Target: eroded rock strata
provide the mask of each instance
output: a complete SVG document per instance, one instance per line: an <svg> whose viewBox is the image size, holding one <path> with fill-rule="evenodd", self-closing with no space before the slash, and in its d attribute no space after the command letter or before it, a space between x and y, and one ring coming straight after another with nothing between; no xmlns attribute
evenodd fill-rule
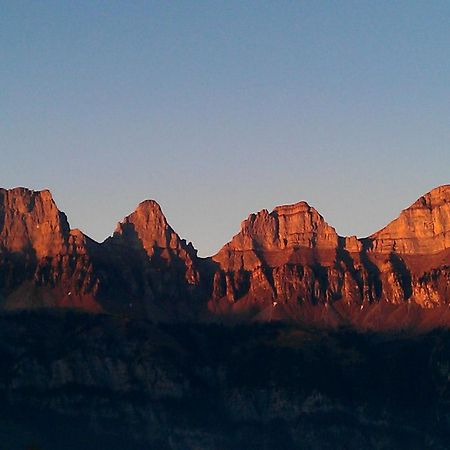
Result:
<svg viewBox="0 0 450 450"><path fill-rule="evenodd" d="M70 230L66 216L59 211L49 191L36 192L23 188L0 190L0 296L2 308L70 307L150 318L157 321L250 320L287 320L327 326L350 325L379 329L410 326L427 328L450 324L450 185L435 189L420 198L383 229L364 239L339 236L317 211L305 202L277 207L271 212L264 210L250 216L242 223L240 232L212 258L199 258L193 245L180 238L168 223L158 204L151 200L141 202L135 211L118 224L114 235L100 245L78 230Z"/></svg>
<svg viewBox="0 0 450 450"><path fill-rule="evenodd" d="M99 285L99 279L94 273L91 256L99 250L99 245L78 230L70 230L66 215L59 211L49 191L35 192L22 188L7 190L0 190L0 293L3 308L20 308L61 306L76 307L96 311L100 309L95 300Z"/></svg>
<svg viewBox="0 0 450 450"><path fill-rule="evenodd" d="M284 319L323 321L330 323L353 323L374 326L373 319L379 320L379 314L373 314L375 305L389 316L392 311L402 311L378 326L394 326L406 320L417 320L417 308L440 308L438 316L443 323L448 320L447 306L450 301L450 186L442 186L428 193L402 212L398 218L380 231L365 239L339 236L315 209L303 202L294 205L277 207L270 213L265 210L251 216L242 223L240 232L212 258L220 266L214 277L214 287L209 306L212 311L221 314L240 314L251 311L263 320Z"/></svg>

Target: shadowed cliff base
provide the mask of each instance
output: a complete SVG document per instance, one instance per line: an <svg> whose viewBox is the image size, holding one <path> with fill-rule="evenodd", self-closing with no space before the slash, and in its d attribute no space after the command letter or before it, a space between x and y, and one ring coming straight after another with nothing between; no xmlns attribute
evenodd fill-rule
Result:
<svg viewBox="0 0 450 450"><path fill-rule="evenodd" d="M281 323L244 325L229 327L211 324L152 324L146 321L80 313L37 310L33 312L0 314L0 394L1 402L0 437L4 448L22 450L32 443L41 450L96 449L238 450L271 448L291 450L302 448L327 449L448 449L450 422L450 361L449 332L441 330L415 336L403 333L357 333L353 331L327 332Z"/></svg>

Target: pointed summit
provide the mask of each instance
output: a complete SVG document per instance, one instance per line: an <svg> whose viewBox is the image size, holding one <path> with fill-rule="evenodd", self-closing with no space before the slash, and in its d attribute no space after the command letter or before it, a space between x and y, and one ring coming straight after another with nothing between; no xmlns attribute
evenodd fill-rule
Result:
<svg viewBox="0 0 450 450"><path fill-rule="evenodd" d="M135 247L141 245L151 258L157 251L164 259L170 259L173 252L177 253L179 250L187 248L186 242L182 240L169 224L161 209L160 205L155 200L145 200L139 204L134 212L124 218L117 226L114 236L119 237L127 244Z"/></svg>

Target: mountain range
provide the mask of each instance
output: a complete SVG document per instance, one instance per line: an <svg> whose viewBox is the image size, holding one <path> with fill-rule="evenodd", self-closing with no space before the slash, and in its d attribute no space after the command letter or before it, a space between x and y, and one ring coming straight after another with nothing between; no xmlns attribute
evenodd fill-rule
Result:
<svg viewBox="0 0 450 450"><path fill-rule="evenodd" d="M71 229L65 214L59 210L48 190L35 191L24 188L0 189L0 308L4 310L39 308L69 308L149 319L156 322L211 322L284 321L324 327L350 326L361 329L384 330L405 328L426 329L450 325L450 185L442 185L422 196L384 228L365 238L339 236L317 211L305 202L276 207L273 211L262 210L243 221L239 232L212 257L200 258L192 244L181 238L168 223L158 203L153 200L145 200L129 215L119 222L113 235L100 244L77 229Z"/></svg>
<svg viewBox="0 0 450 450"><path fill-rule="evenodd" d="M215 256L200 258L193 245L180 238L168 223L159 205L151 199L143 202L118 224L113 235L100 244L69 225L67 218L57 207L50 192L17 188L0 192L0 446L12 450L147 449L168 450L335 449L340 450L449 449L450 433L450 185L436 188L418 199L385 228L365 238L339 236L316 210L304 202L255 213L242 222L240 230Z"/></svg>

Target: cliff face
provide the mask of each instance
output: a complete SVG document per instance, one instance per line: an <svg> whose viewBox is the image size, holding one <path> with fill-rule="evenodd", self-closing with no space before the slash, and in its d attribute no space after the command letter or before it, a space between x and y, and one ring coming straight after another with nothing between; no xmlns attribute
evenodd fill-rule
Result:
<svg viewBox="0 0 450 450"><path fill-rule="evenodd" d="M2 307L8 309L40 307L73 307L93 311L106 311L143 317L152 317L157 320L173 320L178 314L190 318L196 309L189 306L189 300L198 289L200 277L196 264L196 252L192 246L179 238L167 222L158 204L153 201L142 202L135 211L118 224L115 234L100 245L78 230L70 230L65 214L59 211L49 191L37 192L22 188L0 191L0 298Z"/></svg>
<svg viewBox="0 0 450 450"><path fill-rule="evenodd" d="M435 189L421 197L412 205L401 213L399 217L384 228L371 236L373 251L384 253L394 252L399 254L426 255L438 253L450 248L450 184Z"/></svg>
<svg viewBox="0 0 450 450"><path fill-rule="evenodd" d="M110 242L122 247L136 250L144 253L153 266L168 267L175 265L179 269L184 270L184 278L187 283L192 284L198 283L199 279L199 275L194 266L194 262L197 253L191 244L181 239L170 226L162 212L160 207L154 200L148 200L139 204L136 210L117 225L116 230Z"/></svg>
<svg viewBox="0 0 450 450"><path fill-rule="evenodd" d="M0 189L0 241L2 248L14 253L28 252L33 253L38 260L44 256L53 257L67 252L69 233L69 226L65 215L59 212L49 191L34 192L24 188L18 188L10 190Z"/></svg>
<svg viewBox="0 0 450 450"><path fill-rule="evenodd" d="M59 211L49 191L34 192L24 188L17 188L10 190L0 190L0 283L2 304L4 308L22 308L46 306L61 306L80 307L91 310L99 310L92 298L96 291L98 282L93 273L89 247L93 247L94 242L77 230L71 231L65 215Z"/></svg>
<svg viewBox="0 0 450 450"><path fill-rule="evenodd" d="M401 213L400 217L380 231L365 239L339 236L316 211L304 202L289 206L276 207L271 213L265 210L251 216L242 223L241 231L212 258L219 266L214 276L213 293L208 307L216 314L239 316L248 313L263 320L291 319L333 324L348 323L371 326L383 326L372 322L380 319L380 314L373 314L375 304L379 310L387 305L396 305L409 308L391 318L386 316L385 326L402 325L403 318L410 315L411 304L426 308L446 306L450 301L450 186L442 186L425 195ZM311 308L311 304L324 307Z"/></svg>
<svg viewBox="0 0 450 450"><path fill-rule="evenodd" d="M199 262L196 251L191 244L180 238L170 226L157 203L150 199L139 204L136 210L117 225L114 235L102 244L108 254L104 273L110 274L114 273L114 277L109 276L104 296L108 302L111 298L118 297L117 305L122 306L126 300L127 313L140 316L142 315L164 320L179 318L192 319L200 306L197 300L201 295L201 278L198 268Z"/></svg>
<svg viewBox="0 0 450 450"><path fill-rule="evenodd" d="M199 259L194 248L174 233L156 202L146 201L119 223L113 236L100 244L70 227L48 191L34 192L26 189L0 190L0 359L4 364L0 374L0 435L5 448L21 450L35 446L50 449L165 449L318 448L375 449L388 448L448 448L450 415L450 355L447 330L436 330L428 335L415 332L450 325L449 186L443 186L422 197L384 229L366 238L340 237L315 209L303 202L250 215L242 224L241 231L212 258ZM410 329L413 333L360 333L347 329L336 331L322 329L342 325L377 331ZM278 321L266 325L246 323L231 328L221 324L228 322ZM89 311L61 311L68 307ZM29 311L39 306L52 309Z"/></svg>
<svg viewBox="0 0 450 450"><path fill-rule="evenodd" d="M251 270L259 268L263 261L267 259L282 262L288 262L294 254L307 259L315 254L333 252L338 244L338 236L333 228L327 224L317 211L303 201L294 205L282 206L277 207L270 213L266 210L250 215L248 219L242 223L240 232L214 256L213 260L219 263L223 269L227 271Z"/></svg>
<svg viewBox="0 0 450 450"><path fill-rule="evenodd" d="M0 191L0 296L2 308L26 308L38 306L70 306L96 311L101 310L157 320L215 320L219 318L238 320L291 320L331 326L347 324L373 328L402 326L406 324L449 325L450 280L450 186L442 186L423 196L380 231L364 239L339 236L317 211L305 202L277 207L270 213L266 210L251 215L242 223L240 232L212 258L198 259L195 249L175 233L155 201L147 200L138 205L137 209L118 224L114 235L101 244L94 242L78 230L70 230L66 216L58 210L49 191L35 192L22 188ZM433 310L425 317L420 311Z"/></svg>

